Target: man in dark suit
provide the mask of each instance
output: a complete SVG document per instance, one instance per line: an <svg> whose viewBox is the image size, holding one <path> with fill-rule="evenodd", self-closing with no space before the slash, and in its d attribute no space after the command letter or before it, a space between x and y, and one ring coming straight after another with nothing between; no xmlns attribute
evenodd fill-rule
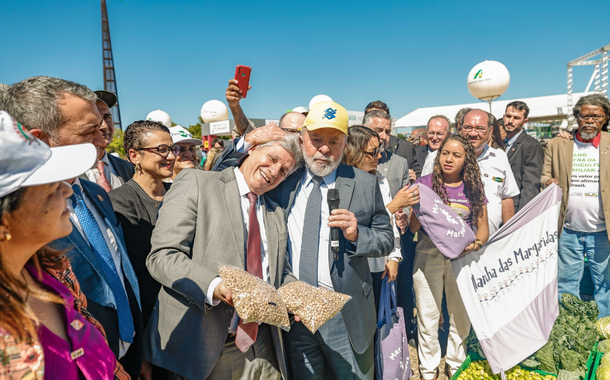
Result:
<svg viewBox="0 0 610 380"><path fill-rule="evenodd" d="M281 208L264 194L275 187L299 165L302 157L298 136L292 133L281 140L261 145L251 152L238 169L230 167L220 172L206 172L195 170L184 170L180 172L166 196L153 233L151 252L147 259L147 266L152 276L163 285L147 328L144 356L153 363L172 372L172 379L279 379L281 375L288 378L282 341L277 327L255 323L243 324L235 314L231 294L218 275L218 266L227 265L245 269L276 287L280 286L286 276L290 276L288 258L286 254L287 237L285 219ZM244 343L247 326L258 328L251 341Z"/></svg>
<svg viewBox="0 0 610 380"><path fill-rule="evenodd" d="M98 147L98 165L85 173L81 178L88 179L97 183L104 188L107 192L120 186L131 179L134 173L134 166L129 162L106 152L105 147ZM117 103L117 96L109 91L99 90L94 92L98 98L96 102L96 106L102 118L102 122L100 129L104 137L107 146L112 142L115 128L110 109Z"/></svg>
<svg viewBox="0 0 610 380"><path fill-rule="evenodd" d="M63 251L70 260L73 270L88 301L88 309L105 329L110 347L132 378L138 378L142 364L141 347L142 326L138 284L135 273L126 252L123 235L106 192L98 184L77 178L71 181L74 193L68 205L71 220L74 226L72 233L66 237L52 242L49 246ZM4 105L6 110L10 113L35 136L52 147L84 143L91 143L98 148L107 144L100 130L101 118L95 104L97 96L85 86L61 79L48 77L33 77L13 85L7 94ZM47 106L35 113L31 110L42 105Z"/></svg>
<svg viewBox="0 0 610 380"><path fill-rule="evenodd" d="M411 177L413 180L421 175L421 167L422 163L418 162L415 152L415 148L413 144L405 140L391 134L391 118L389 119L390 123L388 125L381 113L375 113L376 116L372 117L373 124L378 124L373 128L380 136L380 138L384 143L386 150L406 159L409 167L412 172ZM383 102L378 100L369 103L365 109L365 120L367 112L380 111L390 116L389 107Z"/></svg>
<svg viewBox="0 0 610 380"><path fill-rule="evenodd" d="M450 128L451 122L445 115L435 115L430 118L426 126L427 144L425 145L415 147L416 156L418 161L422 167L421 176L432 174L434 162L439 148L441 144L450 134Z"/></svg>
<svg viewBox="0 0 610 380"><path fill-rule="evenodd" d="M506 139L504 140L505 150L509 160L515 179L521 193L513 198L514 202L515 214L522 208L540 192L540 178L542 174L542 170L544 158L544 151L542 146L539 142L524 131L524 127L528 120L529 108L526 103L519 101L513 101L507 105L505 113L503 117L506 134Z"/></svg>
<svg viewBox="0 0 610 380"><path fill-rule="evenodd" d="M352 296L352 300L348 302L340 312L313 334L300 323L295 323L286 335L293 375L296 379L308 379L321 377L372 379L374 370L373 359L373 342L376 320L372 283L367 257L376 257L388 255L393 247L393 236L388 217L375 177L358 169L342 164L341 160L347 139L348 117L344 108L333 102L319 102L312 107L300 132L301 136L306 167L293 175L271 193L286 213L289 238L288 246L291 257L293 273L300 280ZM329 188L339 190L340 200L338 208L330 215L326 200ZM339 251L335 257L330 248L330 229L334 227L340 229Z"/></svg>

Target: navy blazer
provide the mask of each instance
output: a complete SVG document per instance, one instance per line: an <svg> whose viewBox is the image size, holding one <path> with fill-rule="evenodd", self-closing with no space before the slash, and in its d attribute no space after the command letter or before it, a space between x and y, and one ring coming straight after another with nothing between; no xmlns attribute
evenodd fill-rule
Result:
<svg viewBox="0 0 610 380"><path fill-rule="evenodd" d="M86 238L85 239L74 225L72 232L66 237L55 240L48 245L52 248L63 251L69 259L74 273L88 302L88 309L100 322L106 331L109 344L114 353L118 356L118 316L116 310L116 302L112 291L105 278L103 269L94 254ZM135 350L141 350L141 335L142 327L141 316L140 293L136 275L126 251L122 230L116 217L108 195L102 187L91 181L79 179L85 195L104 219L108 227L115 236L122 264L123 273L119 273L124 278L136 331ZM126 368L130 375L134 372ZM134 359L136 366L140 364Z"/></svg>

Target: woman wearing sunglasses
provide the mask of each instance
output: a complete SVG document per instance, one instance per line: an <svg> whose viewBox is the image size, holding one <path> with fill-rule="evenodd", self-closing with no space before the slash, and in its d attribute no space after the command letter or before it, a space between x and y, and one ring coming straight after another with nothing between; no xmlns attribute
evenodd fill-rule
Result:
<svg viewBox="0 0 610 380"><path fill-rule="evenodd" d="M116 361L102 334L93 323L99 323L78 313L86 308L86 301L75 278L71 277L73 293L56 278L54 274L69 272L69 263L61 253L47 248L46 244L70 234L73 228L66 200L74 193L66 181L82 174L95 163L97 154L94 145L82 144L51 148L28 133L5 112L0 112L0 379L112 379Z"/></svg>
<svg viewBox="0 0 610 380"><path fill-rule="evenodd" d="M383 150L378 133L364 126L354 125L348 129L348 142L343 157L343 163L350 165L377 176L379 185L386 208L390 203L393 210L400 210L417 203L414 193L417 186L404 191L399 191L400 195L393 200L387 179L376 170ZM394 249L388 257L374 258L368 258L370 270L373 277L373 287L376 305L378 309L381 287L381 281L386 278L388 282L395 280L398 272L398 264L402 259L400 241L400 234L392 216L392 212L388 210L393 227L395 239Z"/></svg>

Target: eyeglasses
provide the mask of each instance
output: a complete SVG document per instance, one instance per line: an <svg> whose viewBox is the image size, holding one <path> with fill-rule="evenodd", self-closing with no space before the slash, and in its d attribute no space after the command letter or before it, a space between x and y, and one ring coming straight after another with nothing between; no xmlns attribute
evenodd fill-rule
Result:
<svg viewBox="0 0 610 380"><path fill-rule="evenodd" d="M591 118L592 120L596 122L600 122L604 120L606 116L604 115L597 115L591 114L587 115L579 114L577 116L578 120L582 121L586 121Z"/></svg>
<svg viewBox="0 0 610 380"><path fill-rule="evenodd" d="M376 158L378 154L379 154L384 151L384 147L385 146L381 145L379 147L374 149L371 151L364 151L364 153L372 157L372 158Z"/></svg>
<svg viewBox="0 0 610 380"><path fill-rule="evenodd" d="M299 131L297 129L285 128L280 128L285 132L289 134L296 133Z"/></svg>
<svg viewBox="0 0 610 380"><path fill-rule="evenodd" d="M147 147L137 149L146 151L155 152L164 157L167 157L171 151L176 156L175 149L166 144L162 144L155 147Z"/></svg>
<svg viewBox="0 0 610 380"><path fill-rule="evenodd" d="M462 130L469 133L470 132L473 130L477 132L479 134L483 134L488 131L488 128L483 127L479 127L473 128L472 126L466 125L462 125L461 130Z"/></svg>
<svg viewBox="0 0 610 380"><path fill-rule="evenodd" d="M172 153L176 156L182 153L184 153L188 150L191 153L195 154L197 150L197 147L194 145L189 145L188 148L180 145L173 145L171 149Z"/></svg>

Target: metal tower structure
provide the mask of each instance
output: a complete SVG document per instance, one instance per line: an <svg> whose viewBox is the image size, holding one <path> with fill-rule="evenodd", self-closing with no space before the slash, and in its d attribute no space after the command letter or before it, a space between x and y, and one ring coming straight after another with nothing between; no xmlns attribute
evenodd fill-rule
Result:
<svg viewBox="0 0 610 380"><path fill-rule="evenodd" d="M107 9L105 0L101 0L102 22L102 37L103 59L104 90L117 94L117 102L115 106L110 109L112 114L113 120L116 128L122 129L120 114L118 90L117 89L114 65L109 26Z"/></svg>
<svg viewBox="0 0 610 380"><path fill-rule="evenodd" d="M573 94L573 66L594 66L594 70L592 75L584 92L588 93L593 83L595 89L591 92L599 93L608 98L608 62L609 58L610 44L609 44L569 62L567 65L567 87L568 109L568 130L576 125L574 117L572 113L573 103L572 92ZM599 55L599 58L595 59L590 59Z"/></svg>

